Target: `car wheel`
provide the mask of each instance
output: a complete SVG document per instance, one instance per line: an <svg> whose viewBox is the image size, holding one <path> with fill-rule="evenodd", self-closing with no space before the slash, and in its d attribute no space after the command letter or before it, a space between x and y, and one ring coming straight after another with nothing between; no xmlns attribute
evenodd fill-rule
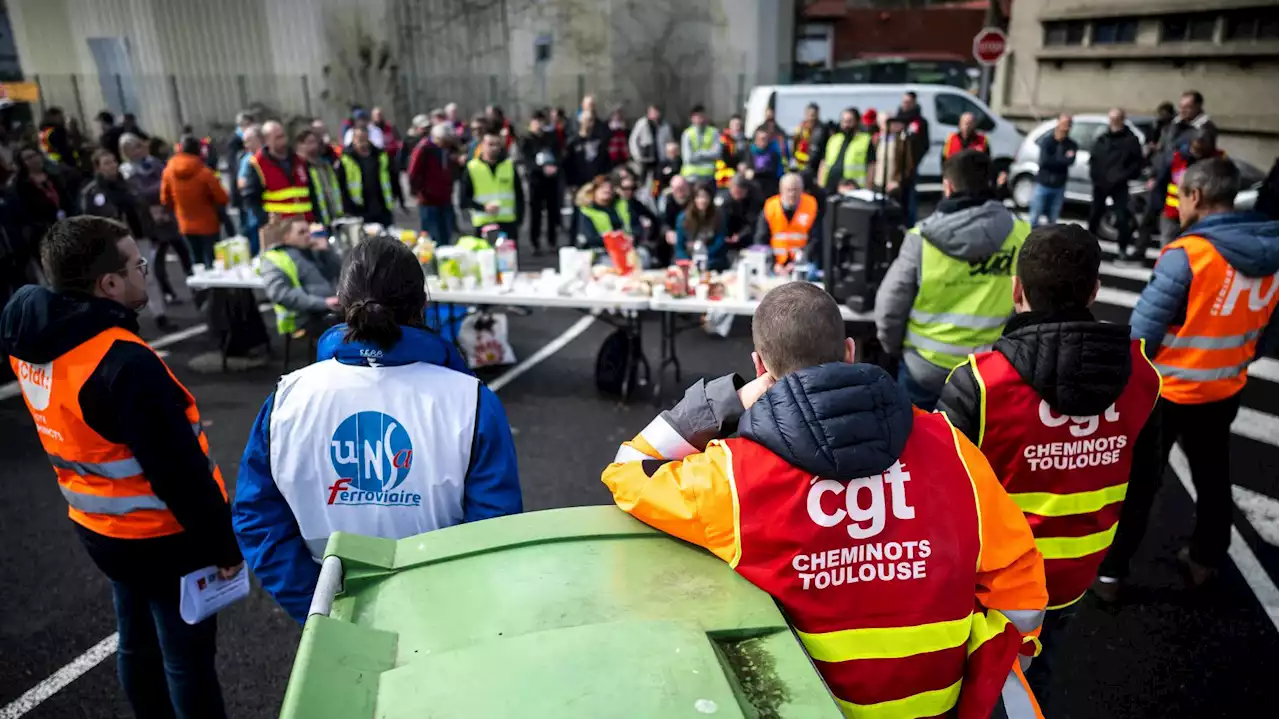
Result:
<svg viewBox="0 0 1280 719"><path fill-rule="evenodd" d="M1114 242L1117 236L1116 216L1113 208L1109 205L1100 221L1098 229L1098 236L1102 239L1110 242Z"/></svg>
<svg viewBox="0 0 1280 719"><path fill-rule="evenodd" d="M1013 201L1018 208L1025 209L1029 208L1035 189L1035 182L1034 177L1028 174L1018 176L1011 183Z"/></svg>

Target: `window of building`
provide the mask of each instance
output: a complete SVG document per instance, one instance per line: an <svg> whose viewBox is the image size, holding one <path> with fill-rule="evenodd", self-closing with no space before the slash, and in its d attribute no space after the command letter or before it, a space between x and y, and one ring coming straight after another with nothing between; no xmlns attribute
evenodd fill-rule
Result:
<svg viewBox="0 0 1280 719"><path fill-rule="evenodd" d="M1044 46L1077 46L1083 44L1086 24L1082 21L1060 21L1044 23Z"/></svg>
<svg viewBox="0 0 1280 719"><path fill-rule="evenodd" d="M1167 16L1161 20L1161 42L1165 43L1178 42L1208 42L1213 40L1218 16L1212 13L1199 13Z"/></svg>
<svg viewBox="0 0 1280 719"><path fill-rule="evenodd" d="M1232 11L1226 14L1223 40L1228 41L1242 41L1273 40L1277 38L1277 18L1278 14L1274 8L1251 8Z"/></svg>
<svg viewBox="0 0 1280 719"><path fill-rule="evenodd" d="M1101 20L1094 23L1092 43L1096 45L1129 44L1135 43L1137 34L1138 24L1137 19L1129 19L1121 18L1119 19Z"/></svg>
<svg viewBox="0 0 1280 719"><path fill-rule="evenodd" d="M995 128L994 121L974 102L965 95L940 92L935 97L935 118L938 125L953 126L958 126L961 115L965 113L974 113L976 128L987 133Z"/></svg>

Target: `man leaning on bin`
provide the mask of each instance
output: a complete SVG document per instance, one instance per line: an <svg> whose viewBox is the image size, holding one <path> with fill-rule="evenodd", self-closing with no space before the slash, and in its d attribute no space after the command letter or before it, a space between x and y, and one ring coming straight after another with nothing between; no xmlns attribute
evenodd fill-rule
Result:
<svg viewBox="0 0 1280 719"><path fill-rule="evenodd" d="M849 715L986 717L999 710L1009 717L1041 716L1021 670L1038 646L1037 634L1047 601L1044 567L1026 518L1004 490L983 454L942 415L915 410L905 392L878 366L853 363L854 349L834 299L809 283L790 283L770 291L752 317L754 381L746 382L734 374L694 385L674 408L659 415L637 437L623 444L602 477L620 508L656 528L708 549L782 604L799 637L842 709Z"/></svg>

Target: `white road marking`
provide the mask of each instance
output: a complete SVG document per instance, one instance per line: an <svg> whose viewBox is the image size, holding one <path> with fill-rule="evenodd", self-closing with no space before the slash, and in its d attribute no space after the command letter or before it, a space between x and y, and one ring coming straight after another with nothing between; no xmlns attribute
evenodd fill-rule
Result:
<svg viewBox="0 0 1280 719"><path fill-rule="evenodd" d="M1248 371L1249 376L1258 378L1275 383L1280 381L1280 363L1275 359L1264 357L1257 360L1250 365Z"/></svg>
<svg viewBox="0 0 1280 719"><path fill-rule="evenodd" d="M1275 446L1280 445L1280 419L1275 415L1265 413L1246 407L1240 407L1236 417L1231 426L1232 432L1237 435Z"/></svg>
<svg viewBox="0 0 1280 719"><path fill-rule="evenodd" d="M1139 297L1138 293L1103 286L1099 288L1097 295L1097 302L1105 304L1118 306L1133 309Z"/></svg>
<svg viewBox="0 0 1280 719"><path fill-rule="evenodd" d="M492 391L497 392L533 367L560 350L570 342L585 332L595 322L595 314L582 318L556 338L520 363L487 384Z"/></svg>
<svg viewBox="0 0 1280 719"><path fill-rule="evenodd" d="M1275 499L1247 488L1232 484L1232 493L1235 504L1247 518L1261 539L1271 545L1276 546L1280 541L1277 530L1280 519L1280 503Z"/></svg>
<svg viewBox="0 0 1280 719"><path fill-rule="evenodd" d="M1275 628L1280 629L1280 592L1244 540L1234 523L1231 527L1231 534L1228 553ZM1170 465L1186 491L1194 501L1197 495L1190 478L1190 473L1186 458L1180 447L1175 444L1169 458Z"/></svg>
<svg viewBox="0 0 1280 719"><path fill-rule="evenodd" d="M1099 246L1103 251L1118 255L1119 249L1117 244L1113 242L1099 239ZM1160 248L1147 246L1145 250L1145 257L1152 260L1158 260L1160 253ZM1085 225L1085 223L1074 220L1071 224Z"/></svg>
<svg viewBox="0 0 1280 719"><path fill-rule="evenodd" d="M1144 282L1149 282L1151 278L1153 270L1142 266L1135 265L1122 265L1107 261L1103 261L1099 268L1099 273L1104 276L1133 280Z"/></svg>
<svg viewBox="0 0 1280 719"><path fill-rule="evenodd" d="M118 634L113 633L72 661L4 707L0 709L0 719L18 719L30 711L110 656L115 653L118 643Z"/></svg>

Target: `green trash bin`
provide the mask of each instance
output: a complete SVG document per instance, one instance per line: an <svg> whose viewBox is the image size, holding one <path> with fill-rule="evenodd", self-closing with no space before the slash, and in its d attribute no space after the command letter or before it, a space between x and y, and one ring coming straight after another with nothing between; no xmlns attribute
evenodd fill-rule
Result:
<svg viewBox="0 0 1280 719"><path fill-rule="evenodd" d="M842 715L774 601L709 553L650 529L613 507L586 507L530 513L449 528L397 541L337 533L329 540L319 585L301 639L280 715L288 719L383 719L541 717L838 717Z"/></svg>

